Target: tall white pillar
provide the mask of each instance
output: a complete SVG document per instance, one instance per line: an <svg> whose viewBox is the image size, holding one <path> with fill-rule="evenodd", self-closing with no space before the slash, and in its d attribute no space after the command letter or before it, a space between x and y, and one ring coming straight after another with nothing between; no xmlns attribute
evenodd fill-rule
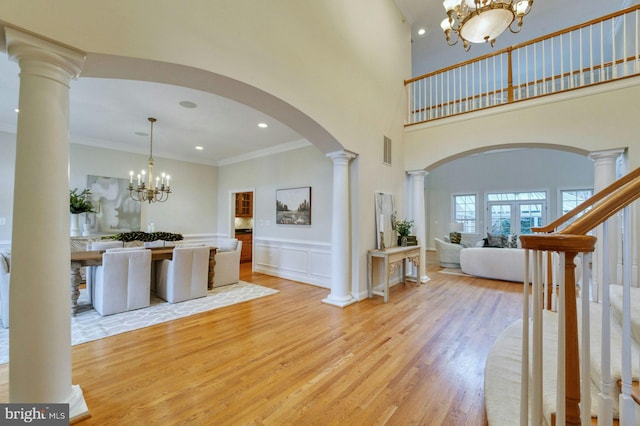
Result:
<svg viewBox="0 0 640 426"><path fill-rule="evenodd" d="M426 220L425 209L424 186L424 180L427 173L425 170L416 170L407 172L411 177L413 195L412 198L413 205L412 206L413 217L415 228L415 232L418 242L421 247L420 254L420 264L418 272L418 283L424 283L430 280L426 273L426 250L428 245L426 238Z"/></svg>
<svg viewBox="0 0 640 426"><path fill-rule="evenodd" d="M326 155L333 160L333 194L332 217L332 270L331 293L322 302L336 306L344 307L358 301L349 293L350 273L350 248L351 236L349 206L349 163L357 155L343 149Z"/></svg>
<svg viewBox="0 0 640 426"><path fill-rule="evenodd" d="M594 301L600 301L602 292L602 282L615 283L617 280L617 264L618 248L620 240L620 230L618 224L617 216L613 216L609 221L608 228L608 233L609 259L603 259L602 252L597 244L592 257L593 264L592 279L592 297ZM624 153L624 149L610 149L612 150L595 151L589 154L589 158L594 162L594 193L597 193L615 181L617 177L616 172L617 158ZM603 231L602 226L598 226L594 233L599 242L603 240ZM604 272L603 267L606 261L610 270L607 278L603 276Z"/></svg>
<svg viewBox="0 0 640 426"><path fill-rule="evenodd" d="M14 203L12 239L12 266L10 282L10 333L9 398L11 403L69 403L71 419L86 415L88 410L79 386L71 384L70 277L69 197L69 84L71 79L77 77L84 62L84 54L9 28L3 28L9 57L20 65L20 83L15 172Z"/></svg>

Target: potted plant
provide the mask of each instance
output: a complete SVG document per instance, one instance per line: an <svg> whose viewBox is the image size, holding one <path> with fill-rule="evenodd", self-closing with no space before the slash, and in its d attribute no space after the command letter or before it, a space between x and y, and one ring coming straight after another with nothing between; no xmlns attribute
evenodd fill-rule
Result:
<svg viewBox="0 0 640 426"><path fill-rule="evenodd" d="M78 188L69 191L70 197L71 228L71 236L80 236L79 214L84 213L94 212L93 206L91 200L91 191L85 188L82 192L78 193Z"/></svg>
<svg viewBox="0 0 640 426"><path fill-rule="evenodd" d="M409 235L413 226L413 221L405 220L395 222L395 229L398 234L398 246L407 246L407 238Z"/></svg>

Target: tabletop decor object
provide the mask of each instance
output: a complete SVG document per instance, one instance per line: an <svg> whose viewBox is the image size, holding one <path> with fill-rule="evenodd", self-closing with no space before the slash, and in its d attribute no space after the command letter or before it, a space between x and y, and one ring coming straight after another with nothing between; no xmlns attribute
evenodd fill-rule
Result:
<svg viewBox="0 0 640 426"><path fill-rule="evenodd" d="M88 213L95 212L91 200L91 191L85 188L82 192L78 193L78 188L69 191L70 201L70 236L80 236L80 232L79 215L83 213Z"/></svg>

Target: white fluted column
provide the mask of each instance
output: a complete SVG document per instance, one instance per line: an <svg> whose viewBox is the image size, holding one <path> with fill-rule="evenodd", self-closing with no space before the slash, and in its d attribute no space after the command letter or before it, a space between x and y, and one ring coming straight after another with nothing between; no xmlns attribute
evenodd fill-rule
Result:
<svg viewBox="0 0 640 426"><path fill-rule="evenodd" d="M415 232L418 242L421 247L420 254L420 264L417 279L417 283L424 283L430 280L426 273L426 248L427 250L426 229L425 200L424 195L424 180L427 173L425 170L408 171L407 173L411 176L412 188L412 211L415 228Z"/></svg>
<svg viewBox="0 0 640 426"><path fill-rule="evenodd" d="M592 297L595 302L601 300L602 284L606 282L611 283L617 282L617 264L618 248L620 240L620 230L618 224L617 216L613 216L609 221L608 229L609 239L608 243L609 247L609 259L603 259L602 252L597 243L592 258L593 263L592 280ZM596 151L589 154L589 158L594 162L594 193L598 192L616 180L616 170L617 158L624 153L624 149L613 149L609 150ZM594 233L598 241L602 241L603 237L602 225L595 229ZM603 267L605 260L609 266L609 277L603 277Z"/></svg>
<svg viewBox="0 0 640 426"><path fill-rule="evenodd" d="M7 51L11 60L16 61L20 67L19 111L17 133L12 241L12 264L10 288L10 337L9 398L11 403L69 403L72 419L88 413L80 387L71 384L70 277L69 197L69 84L71 79L77 77L84 62L84 54L9 28L4 28Z"/></svg>
<svg viewBox="0 0 640 426"><path fill-rule="evenodd" d="M350 249L351 235L349 207L349 163L357 155L343 149L326 155L333 160L333 193L332 216L332 269L331 292L322 302L336 306L344 307L358 301L349 293L350 281Z"/></svg>

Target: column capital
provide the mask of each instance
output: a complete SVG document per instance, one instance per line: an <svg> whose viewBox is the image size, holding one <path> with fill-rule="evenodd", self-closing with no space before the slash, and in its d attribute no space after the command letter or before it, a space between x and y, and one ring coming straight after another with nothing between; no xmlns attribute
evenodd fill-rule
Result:
<svg viewBox="0 0 640 426"><path fill-rule="evenodd" d="M357 154L347 150L338 150L340 151L335 151L327 153L326 156L334 161L334 163L339 162L345 162L347 163L356 157L357 157Z"/></svg>
<svg viewBox="0 0 640 426"><path fill-rule="evenodd" d="M618 156L623 155L627 148L617 148L615 149L603 150L597 151L593 151L588 154L588 158L596 162L604 160L615 160Z"/></svg>
<svg viewBox="0 0 640 426"><path fill-rule="evenodd" d="M426 176L429 172L423 169L418 169L420 170L412 170L406 171L406 175L407 174L414 177L418 176L422 176L422 177Z"/></svg>
<svg viewBox="0 0 640 426"><path fill-rule="evenodd" d="M55 79L63 83L68 84L69 79L74 79L78 77L83 66L86 56L83 52L51 42L13 28L6 26L3 28L6 50L10 59L20 64L21 72L35 72ZM40 62L51 66L46 68L40 68L36 71L33 69L26 71L24 61L29 62Z"/></svg>

